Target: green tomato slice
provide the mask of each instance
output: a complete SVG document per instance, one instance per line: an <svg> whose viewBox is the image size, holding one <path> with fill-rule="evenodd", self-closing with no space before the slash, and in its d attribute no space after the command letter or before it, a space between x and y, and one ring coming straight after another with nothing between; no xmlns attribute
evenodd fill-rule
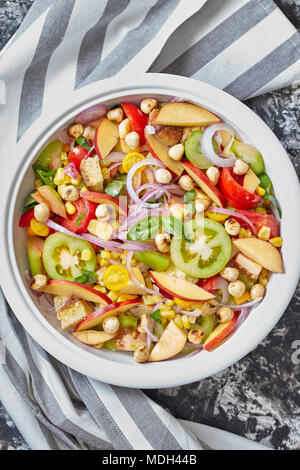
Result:
<svg viewBox="0 0 300 470"><path fill-rule="evenodd" d="M230 259L231 251L231 242L229 237L223 226L219 223L209 218L198 217L186 223L184 229L187 238L193 241L190 243L181 238L173 237L171 244L171 257L175 266L189 276L196 278L208 278L220 272L226 265Z"/></svg>
<svg viewBox="0 0 300 470"><path fill-rule="evenodd" d="M62 233L56 232L46 238L43 248L43 263L46 271L51 279L61 279L73 281L85 271L95 271L96 265L96 254L91 244L87 241L76 238ZM90 261L85 261L81 259L81 255L84 250L90 251Z"/></svg>

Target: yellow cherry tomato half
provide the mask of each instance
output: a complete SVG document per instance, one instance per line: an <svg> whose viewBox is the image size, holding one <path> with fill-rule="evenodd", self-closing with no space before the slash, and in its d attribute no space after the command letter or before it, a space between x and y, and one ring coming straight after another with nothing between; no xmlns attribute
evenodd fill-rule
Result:
<svg viewBox="0 0 300 470"><path fill-rule="evenodd" d="M49 227L44 223L39 222L34 218L32 218L30 222L30 228L35 235L40 235L38 236L46 237L49 233Z"/></svg>
<svg viewBox="0 0 300 470"><path fill-rule="evenodd" d="M130 152L123 158L122 165L122 170L126 173L128 173L130 169L131 169L133 165L145 159L144 155L138 152ZM142 171L143 169L143 167L142 167L137 171Z"/></svg>
<svg viewBox="0 0 300 470"><path fill-rule="evenodd" d="M112 291L117 291L123 289L127 284L129 280L129 275L128 271L125 266L117 265L110 265L105 271L103 275L103 280L104 286L108 289Z"/></svg>

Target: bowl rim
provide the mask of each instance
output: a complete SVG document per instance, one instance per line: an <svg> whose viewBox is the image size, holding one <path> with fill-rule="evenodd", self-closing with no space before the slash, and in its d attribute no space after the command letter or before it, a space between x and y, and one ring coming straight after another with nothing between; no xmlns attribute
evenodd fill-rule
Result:
<svg viewBox="0 0 300 470"><path fill-rule="evenodd" d="M297 177L292 164L281 144L266 124L248 107L227 93L203 82L189 78L166 74L142 74L134 77L123 75L97 82L59 98L59 103L44 109L42 115L29 129L14 149L10 149L10 155L15 149L15 158L9 159L5 173L1 178L4 197L0 201L2 219L8 222L1 227L0 259L3 265L0 274L1 286L8 301L19 320L28 332L42 347L59 360L74 369L93 378L115 385L136 388L159 388L176 386L193 382L215 374L233 364L254 349L276 324L290 301L298 281L300 270L298 263L300 256L300 246L298 242L300 233L300 189ZM79 112L91 105L121 96L129 96L138 94L179 96L198 103L210 109L247 135L255 134L267 164L267 169L272 179L276 172L276 164L269 172L268 163L272 154L272 160L281 165L285 165L283 180L288 182L289 191L294 195L287 205L285 194L275 183L275 189L283 206L285 226L293 223L293 230L287 231L283 252L285 266L289 268L282 276L281 283L272 281L271 291L255 310L261 313L258 331L253 331L256 326L250 315L247 320L231 338L213 352L204 351L195 356L162 362L144 364L115 362L100 356L95 356L84 349L80 348L60 333L46 320L33 303L20 277L14 249L13 230L16 220L14 213L17 195L24 175L42 142L46 142L53 132L53 128L58 128ZM274 310L271 317L263 316L263 309L268 306ZM282 286L280 297L278 299L278 287ZM179 369L182 361L186 361L183 368ZM250 330L250 335L246 330L247 324ZM19 150L22 142L22 154ZM152 368L150 375L148 367Z"/></svg>

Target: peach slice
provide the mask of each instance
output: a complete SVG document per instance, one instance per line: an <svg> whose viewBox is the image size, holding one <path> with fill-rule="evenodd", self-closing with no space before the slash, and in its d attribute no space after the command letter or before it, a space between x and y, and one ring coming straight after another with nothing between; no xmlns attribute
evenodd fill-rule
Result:
<svg viewBox="0 0 300 470"><path fill-rule="evenodd" d="M31 195L36 201L36 202L40 203L44 203L49 204L47 200L37 191L36 192L31 194Z"/></svg>
<svg viewBox="0 0 300 470"><path fill-rule="evenodd" d="M116 316L132 308L141 303L141 299L135 299L137 300L132 300L114 303L109 304L111 305L106 305L98 309L91 313L83 320L76 326L76 331L81 331L90 329L102 323L105 318L112 316Z"/></svg>
<svg viewBox="0 0 300 470"><path fill-rule="evenodd" d="M162 334L162 335L152 350L148 361L153 362L165 360L170 358L181 352L185 345L187 337L183 330L177 327L172 319Z"/></svg>
<svg viewBox="0 0 300 470"><path fill-rule="evenodd" d="M27 240L27 246L30 269L32 277L36 275L36 274L40 274L44 273L43 265L42 260L42 256L44 241L43 239L37 236L29 236Z"/></svg>
<svg viewBox="0 0 300 470"><path fill-rule="evenodd" d="M189 103L183 102L175 103L168 103L163 106L160 111L158 115L155 119L153 123L155 125L159 124L163 125L184 126L206 126L217 123L221 122L220 118L215 115L209 111L199 106Z"/></svg>
<svg viewBox="0 0 300 470"><path fill-rule="evenodd" d="M150 271L150 275L159 288L160 288L168 294L183 300L192 301L204 301L213 299L215 296L193 283L184 279L179 279L175 277L162 272Z"/></svg>
<svg viewBox="0 0 300 470"><path fill-rule="evenodd" d="M283 264L281 255L279 251L269 242L254 238L241 238L233 241L233 243L240 252L253 261L261 265L266 269L272 272L281 273L283 272Z"/></svg>
<svg viewBox="0 0 300 470"><path fill-rule="evenodd" d="M65 209L64 204L60 196L52 187L47 185L44 185L37 188L38 189L38 193L45 199L49 206L51 211L60 216L64 218L68 218L67 217Z"/></svg>
<svg viewBox="0 0 300 470"><path fill-rule="evenodd" d="M43 290L43 292L54 295L69 297L73 296L92 302L99 303L107 305L113 303L106 295L91 287L87 285L78 283L73 281L61 280L50 280L47 285Z"/></svg>
<svg viewBox="0 0 300 470"><path fill-rule="evenodd" d="M204 192L220 207L226 207L227 203L225 198L218 188L213 185L202 171L191 163L191 162L187 160L182 163L188 174L190 175L202 190Z"/></svg>
<svg viewBox="0 0 300 470"><path fill-rule="evenodd" d="M166 145L161 142L155 135L145 133L145 137L151 153L153 157L159 160L166 165L166 166L175 176L179 176L183 173L183 168L181 162L178 162L169 157L168 153L169 149Z"/></svg>
<svg viewBox="0 0 300 470"><path fill-rule="evenodd" d="M100 159L104 159L111 151L117 144L119 140L119 136L118 125L109 120L105 117L96 130L94 138L94 145L97 153Z"/></svg>
<svg viewBox="0 0 300 470"><path fill-rule="evenodd" d="M236 312L234 316L230 321L229 321L225 323L219 324L218 325L207 338L205 342L204 343L203 348L207 350L207 351L211 351L213 349L218 345L220 345L220 342L224 340L229 334L232 331L236 324L238 318L238 314Z"/></svg>
<svg viewBox="0 0 300 470"><path fill-rule="evenodd" d="M103 331L91 330L84 330L86 331L73 332L71 333L76 339L85 344L93 346L96 345L103 343L112 339L117 335L115 334L109 334Z"/></svg>
<svg viewBox="0 0 300 470"><path fill-rule="evenodd" d="M245 175L243 183L243 187L248 191L252 193L254 193L257 187L259 186L260 182L259 178L256 175L250 167L249 169Z"/></svg>
<svg viewBox="0 0 300 470"><path fill-rule="evenodd" d="M145 291L141 288L140 288L134 283L133 283L130 278L127 284L124 288L120 290L120 294L139 295L144 295ZM144 278L139 268L132 267L130 270L130 274L141 284L139 285L146 287Z"/></svg>
<svg viewBox="0 0 300 470"><path fill-rule="evenodd" d="M119 213L124 216L127 216L127 207L118 200L120 199L116 198L115 198L104 193L93 192L89 191L84 191L80 193L83 198L96 203L99 204L107 204L111 205L116 209L117 213Z"/></svg>

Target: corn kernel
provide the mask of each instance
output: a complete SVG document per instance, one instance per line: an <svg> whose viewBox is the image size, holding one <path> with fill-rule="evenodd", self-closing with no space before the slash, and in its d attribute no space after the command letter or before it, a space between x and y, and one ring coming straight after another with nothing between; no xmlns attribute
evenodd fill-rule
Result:
<svg viewBox="0 0 300 470"><path fill-rule="evenodd" d="M111 252L109 250L105 249L101 252L101 254L100 255L103 260L103 258L106 259L111 259Z"/></svg>
<svg viewBox="0 0 300 470"><path fill-rule="evenodd" d="M100 264L101 267L107 266L111 264L107 261L108 260L102 258L99 264Z"/></svg>
<svg viewBox="0 0 300 470"><path fill-rule="evenodd" d="M61 151L61 155L60 158L63 163L67 162L68 161L68 157L67 153L63 151L62 153Z"/></svg>
<svg viewBox="0 0 300 470"><path fill-rule="evenodd" d="M103 168L101 169L103 177L105 180L110 179L110 170L109 172L108 168Z"/></svg>
<svg viewBox="0 0 300 470"><path fill-rule="evenodd" d="M104 287L106 286L94 285L93 289L94 289L102 293L106 293L107 291L108 290Z"/></svg>
<svg viewBox="0 0 300 470"><path fill-rule="evenodd" d="M179 306L183 308L187 308L191 306L193 303L194 302L186 301L175 297L173 298L175 302L178 306Z"/></svg>
<svg viewBox="0 0 300 470"><path fill-rule="evenodd" d="M63 168L58 168L58 170L56 172L54 179L54 183L58 186L63 184L64 183L64 179L66 175L65 176Z"/></svg>
<svg viewBox="0 0 300 470"><path fill-rule="evenodd" d="M174 306L175 302L173 301L175 300L167 299L165 303L168 307L170 307Z"/></svg>
<svg viewBox="0 0 300 470"><path fill-rule="evenodd" d="M35 188L37 188L41 186L42 186L42 182L41 179L36 179L35 182Z"/></svg>
<svg viewBox="0 0 300 470"><path fill-rule="evenodd" d="M271 231L270 227L264 226L259 230L258 234L258 238L262 240L267 241L269 240Z"/></svg>
<svg viewBox="0 0 300 470"><path fill-rule="evenodd" d="M250 229L247 229L247 230L243 227L241 227L239 234L239 238L250 238L252 235L252 233Z"/></svg>
<svg viewBox="0 0 300 470"><path fill-rule="evenodd" d="M88 191L87 187L84 185L83 185L80 190L83 191Z"/></svg>
<svg viewBox="0 0 300 470"><path fill-rule="evenodd" d="M250 295L248 291L245 291L245 292L240 298L234 297L235 302L238 306L239 305L245 302L250 299Z"/></svg>
<svg viewBox="0 0 300 470"><path fill-rule="evenodd" d="M212 211L206 211L205 213L205 217L207 217L215 221L223 223L224 222L228 219L229 215L217 213Z"/></svg>
<svg viewBox="0 0 300 470"><path fill-rule="evenodd" d="M119 296L118 292L114 291L110 291L107 295L113 302L117 300Z"/></svg>
<svg viewBox="0 0 300 470"><path fill-rule="evenodd" d="M182 314L182 320L183 326L184 328L189 329L190 327L190 323L189 318L188 316L184 314L183 316Z"/></svg>
<svg viewBox="0 0 300 470"><path fill-rule="evenodd" d="M162 300L161 296L159 295L144 295L143 298L144 304L147 305L155 305Z"/></svg>
<svg viewBox="0 0 300 470"><path fill-rule="evenodd" d="M182 319L180 314L177 314L175 317L174 321L177 327L182 328L183 328L183 326Z"/></svg>
<svg viewBox="0 0 300 470"><path fill-rule="evenodd" d="M111 253L112 259L116 259L120 258L120 254L117 252L112 251Z"/></svg>
<svg viewBox="0 0 300 470"><path fill-rule="evenodd" d="M42 237L46 237L49 233L49 227L44 223L39 222L34 218L32 218L30 222L30 227L36 236L37 235L42 236Z"/></svg>
<svg viewBox="0 0 300 470"><path fill-rule="evenodd" d="M102 349L104 345L104 343L100 343L97 345L92 346L97 349Z"/></svg>
<svg viewBox="0 0 300 470"><path fill-rule="evenodd" d="M92 252L90 250L86 249L82 251L81 256L81 260L86 261L90 261L92 258Z"/></svg>
<svg viewBox="0 0 300 470"><path fill-rule="evenodd" d="M127 301L130 300L134 300L138 298L138 295L123 294L118 297L117 302Z"/></svg>
<svg viewBox="0 0 300 470"><path fill-rule="evenodd" d="M70 215L73 215L76 211L76 207L70 202L66 202L65 205L66 212Z"/></svg>
<svg viewBox="0 0 300 470"><path fill-rule="evenodd" d="M161 317L163 318L167 318L165 319L171 320L175 318L175 311L171 309L162 309L160 306Z"/></svg>
<svg viewBox="0 0 300 470"><path fill-rule="evenodd" d="M266 286L268 282L268 279L269 275L268 270L264 269L261 272L261 273L259 277L259 284L264 285L262 286Z"/></svg>
<svg viewBox="0 0 300 470"><path fill-rule="evenodd" d="M148 277L145 279L146 287L149 289L153 289L153 285L150 277Z"/></svg>
<svg viewBox="0 0 300 470"><path fill-rule="evenodd" d="M259 186L256 188L256 193L260 196L264 196L265 194L265 189Z"/></svg>
<svg viewBox="0 0 300 470"><path fill-rule="evenodd" d="M263 207L257 207L255 210L255 212L262 214L266 214L267 212L265 208Z"/></svg>
<svg viewBox="0 0 300 470"><path fill-rule="evenodd" d="M276 237L269 239L269 242L275 247L280 248L282 245L283 241L281 237Z"/></svg>

